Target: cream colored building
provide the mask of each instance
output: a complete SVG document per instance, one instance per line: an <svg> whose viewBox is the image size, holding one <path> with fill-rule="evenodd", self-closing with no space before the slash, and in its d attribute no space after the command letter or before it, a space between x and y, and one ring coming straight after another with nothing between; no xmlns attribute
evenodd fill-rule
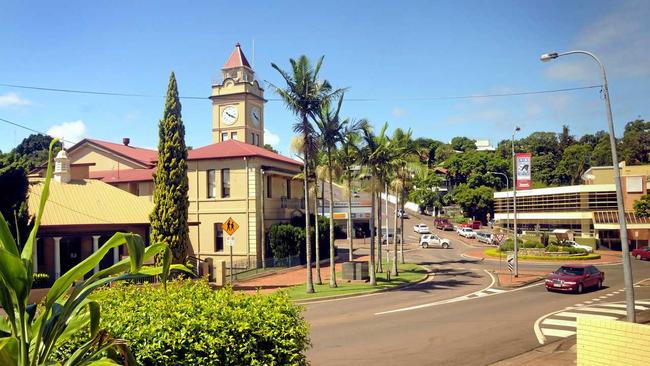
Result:
<svg viewBox="0 0 650 366"><path fill-rule="evenodd" d="M293 178L302 171L302 163L263 148L264 140L264 92L254 77L254 73L238 43L222 70L223 82L212 85L212 124L206 123L206 130L211 127L214 144L188 151L189 211L191 250L188 254L209 261L229 259L229 251L221 225L230 217L240 226L234 235L233 254L238 265L258 266L262 259L262 236L273 223L288 222L293 216L302 215L304 206L302 180ZM89 167L91 178L98 179L135 195L153 199L153 176L156 172L157 151L131 146L130 139L125 138L121 144L91 139L85 139L69 149L68 154L73 165L85 165Z"/></svg>

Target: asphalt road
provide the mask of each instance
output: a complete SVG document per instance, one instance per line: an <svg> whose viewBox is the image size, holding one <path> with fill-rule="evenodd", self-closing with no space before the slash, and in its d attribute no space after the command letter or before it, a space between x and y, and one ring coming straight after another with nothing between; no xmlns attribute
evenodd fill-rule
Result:
<svg viewBox="0 0 650 366"><path fill-rule="evenodd" d="M412 225L422 222L432 226L432 217L413 215L405 222L406 246L405 254L408 261L421 264L430 270L431 275L427 281L401 290L346 299L327 300L307 305L305 316L311 325L312 348L308 353L309 360L316 365L484 365L517 355L540 346L540 323L564 323L558 319L544 320L549 316L566 308L575 309L592 304L624 301L622 265L600 266L606 274L605 288L599 291L589 291L583 294L548 293L541 282L515 290L497 289L488 270L495 269L500 263L493 261L476 261L463 258L461 254L470 249L454 232L433 231L453 240L452 249L420 249L415 244L420 236L412 232ZM634 281L650 278L650 262L641 262L633 260ZM650 300L650 287L635 288L637 300ZM556 268L557 264L531 266L523 263L521 269L533 268L551 271ZM614 304L608 314L620 317L620 304ZM546 337L547 342L556 338Z"/></svg>

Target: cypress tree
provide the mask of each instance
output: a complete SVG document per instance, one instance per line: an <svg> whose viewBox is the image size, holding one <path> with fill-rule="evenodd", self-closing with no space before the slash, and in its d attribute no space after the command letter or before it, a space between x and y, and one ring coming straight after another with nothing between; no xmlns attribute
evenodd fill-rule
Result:
<svg viewBox="0 0 650 366"><path fill-rule="evenodd" d="M170 76L163 119L159 121L159 136L157 169L154 179L154 210L150 216L151 228L151 243L166 243L173 254L172 263L185 263L187 248L190 244L188 221L188 209L189 205L188 192L187 159L187 149L184 138L185 130L181 116L181 109L175 76L173 71Z"/></svg>

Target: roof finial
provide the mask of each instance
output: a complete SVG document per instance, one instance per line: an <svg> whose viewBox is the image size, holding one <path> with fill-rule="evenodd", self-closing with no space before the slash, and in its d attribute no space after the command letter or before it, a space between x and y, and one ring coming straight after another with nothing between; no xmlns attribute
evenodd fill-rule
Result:
<svg viewBox="0 0 650 366"><path fill-rule="evenodd" d="M240 47L240 43L238 41L235 46L236 47L240 48L238 47Z"/></svg>

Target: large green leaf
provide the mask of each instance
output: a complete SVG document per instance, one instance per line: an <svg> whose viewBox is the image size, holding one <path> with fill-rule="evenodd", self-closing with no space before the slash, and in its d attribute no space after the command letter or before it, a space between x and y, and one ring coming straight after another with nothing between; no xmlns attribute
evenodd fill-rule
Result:
<svg viewBox="0 0 650 366"><path fill-rule="evenodd" d="M44 186L41 195L38 212L33 227L22 251L21 258L29 262L29 272L32 272L31 265L33 258L33 249L36 238L46 203L49 196L50 189L49 189L52 176L52 163L51 165L53 150L54 147L58 141L55 137L50 143L48 155L48 166ZM30 288L31 286L31 280L30 282Z"/></svg>
<svg viewBox="0 0 650 366"><path fill-rule="evenodd" d="M142 238L136 234L126 233L115 233L109 240L94 253L64 274L56 281L48 292L46 299L46 308L48 308L68 290L78 280L82 278L89 272L93 270L110 250L123 244L128 243L128 249L136 251L144 251L144 245L137 244L137 242L142 243ZM131 267L138 267L138 260L141 266L143 255L142 253L130 253L128 254L132 257L136 257L131 260Z"/></svg>
<svg viewBox="0 0 650 366"><path fill-rule="evenodd" d="M14 302L12 296L7 287L6 283L0 275L0 304L6 313L9 319L13 323L15 323L15 317Z"/></svg>
<svg viewBox="0 0 650 366"><path fill-rule="evenodd" d="M25 304L27 299L29 290L28 277L27 271L21 259L16 255L15 255L3 248L0 248L0 276L9 290L9 293L14 292L16 297L15 301L19 304Z"/></svg>
<svg viewBox="0 0 650 366"><path fill-rule="evenodd" d="M19 255L18 249L15 241L10 231L7 223L2 215L0 215L0 248L3 248L13 254L17 256Z"/></svg>
<svg viewBox="0 0 650 366"><path fill-rule="evenodd" d="M18 365L19 349L19 342L17 338L13 337L8 337L6 338L0 338L0 365Z"/></svg>

